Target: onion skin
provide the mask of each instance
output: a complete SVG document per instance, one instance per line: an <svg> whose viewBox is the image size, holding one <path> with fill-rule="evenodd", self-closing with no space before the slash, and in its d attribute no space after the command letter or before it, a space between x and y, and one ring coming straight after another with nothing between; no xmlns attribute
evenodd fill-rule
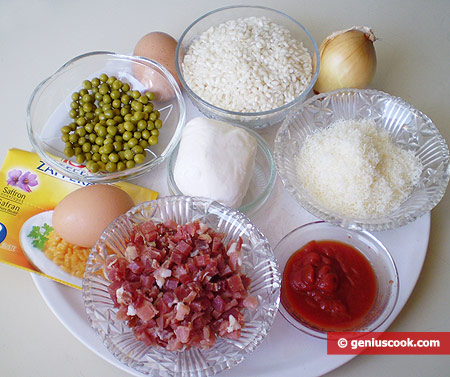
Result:
<svg viewBox="0 0 450 377"><path fill-rule="evenodd" d="M364 89L369 85L375 74L377 62L375 50L373 43L376 39L371 29L364 27L357 27L334 33L325 39L319 47L320 60L321 64L317 82L314 87L314 91L317 93L327 92L343 88L355 88Z"/></svg>

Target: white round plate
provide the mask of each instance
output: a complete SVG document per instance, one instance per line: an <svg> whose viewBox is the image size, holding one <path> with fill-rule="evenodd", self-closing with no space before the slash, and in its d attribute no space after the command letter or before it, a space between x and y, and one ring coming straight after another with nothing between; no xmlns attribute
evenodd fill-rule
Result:
<svg viewBox="0 0 450 377"><path fill-rule="evenodd" d="M228 377L239 375L253 375L263 377L281 376L290 377L322 375L348 362L355 355L326 355L326 341L311 337L295 329L278 313L268 336L258 349L239 365L228 371L222 372L219 376ZM430 225L430 213L412 223L399 229L375 234L391 252L398 266L400 281L400 291L398 303L391 316L380 330L385 330L392 323L407 301L418 279L426 254ZM88 323L80 291L50 280L32 273L34 282L45 301L56 316L73 335L88 348L110 363L135 376L142 377L142 374L123 365L110 354ZM271 241L272 247L282 237L274 233L280 233L281 228L292 228L315 219L308 212L291 204L286 207L281 205L271 209L271 218L265 220L266 226L259 225L260 229L267 234L270 241L276 235L275 243ZM271 227L278 229L271 232L269 223L282 217L286 220L281 227ZM258 219L254 219L257 224Z"/></svg>

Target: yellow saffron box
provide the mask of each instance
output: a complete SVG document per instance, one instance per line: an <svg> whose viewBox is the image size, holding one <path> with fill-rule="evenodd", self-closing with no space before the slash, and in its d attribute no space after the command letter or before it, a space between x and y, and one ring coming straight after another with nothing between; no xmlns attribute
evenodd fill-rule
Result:
<svg viewBox="0 0 450 377"><path fill-rule="evenodd" d="M64 284L81 289L81 278L72 275L64 270L56 263L47 257L43 251L45 244L49 239L48 235L52 229L52 212L56 206L65 196L81 187L89 185L89 183L74 180L59 173L45 164L36 153L11 148L8 152L0 172L0 262L40 274ZM145 201L156 199L159 194L155 191L126 182L120 182L113 184L129 194L136 205Z"/></svg>

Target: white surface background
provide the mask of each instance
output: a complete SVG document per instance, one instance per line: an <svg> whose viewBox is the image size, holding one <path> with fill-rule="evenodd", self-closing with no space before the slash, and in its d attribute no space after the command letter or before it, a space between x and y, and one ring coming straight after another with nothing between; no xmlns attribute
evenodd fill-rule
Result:
<svg viewBox="0 0 450 377"><path fill-rule="evenodd" d="M15 147L31 150L25 127L25 109L29 96L36 85L70 59L82 53L97 50L107 50L122 53L131 52L140 37L150 31L165 31L178 38L186 26L203 13L225 5L243 3L232 1L115 1L40 1L0 0L0 64L1 78L0 100L2 115L0 126L0 162L4 159L8 148ZM446 140L450 142L450 0L374 1L291 0L263 1L245 1L245 3L265 5L287 13L305 25L319 44L330 32L356 25L371 26L380 40L375 43L378 59L377 73L371 87L401 97L426 114L434 121ZM20 377L79 377L104 376L115 377L127 375L88 350L61 325L41 298L28 272L0 264L0 297L2 304L0 310L0 375ZM389 331L450 331L450 293L448 281L450 270L450 197L448 193L432 213L429 249L422 273L410 299L391 327ZM448 376L449 356L410 355L406 356L360 356L328 375L332 376ZM273 195L281 189L278 182Z"/></svg>

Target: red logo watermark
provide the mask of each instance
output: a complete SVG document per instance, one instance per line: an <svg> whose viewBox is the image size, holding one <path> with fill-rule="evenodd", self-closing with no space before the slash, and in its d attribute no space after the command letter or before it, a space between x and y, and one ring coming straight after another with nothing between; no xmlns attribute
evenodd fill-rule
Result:
<svg viewBox="0 0 450 377"><path fill-rule="evenodd" d="M445 355L450 354L450 332L371 332L367 333L355 332L330 332L327 336L327 354L333 355L372 354L389 354L394 355L407 354L411 355L416 354Z"/></svg>

